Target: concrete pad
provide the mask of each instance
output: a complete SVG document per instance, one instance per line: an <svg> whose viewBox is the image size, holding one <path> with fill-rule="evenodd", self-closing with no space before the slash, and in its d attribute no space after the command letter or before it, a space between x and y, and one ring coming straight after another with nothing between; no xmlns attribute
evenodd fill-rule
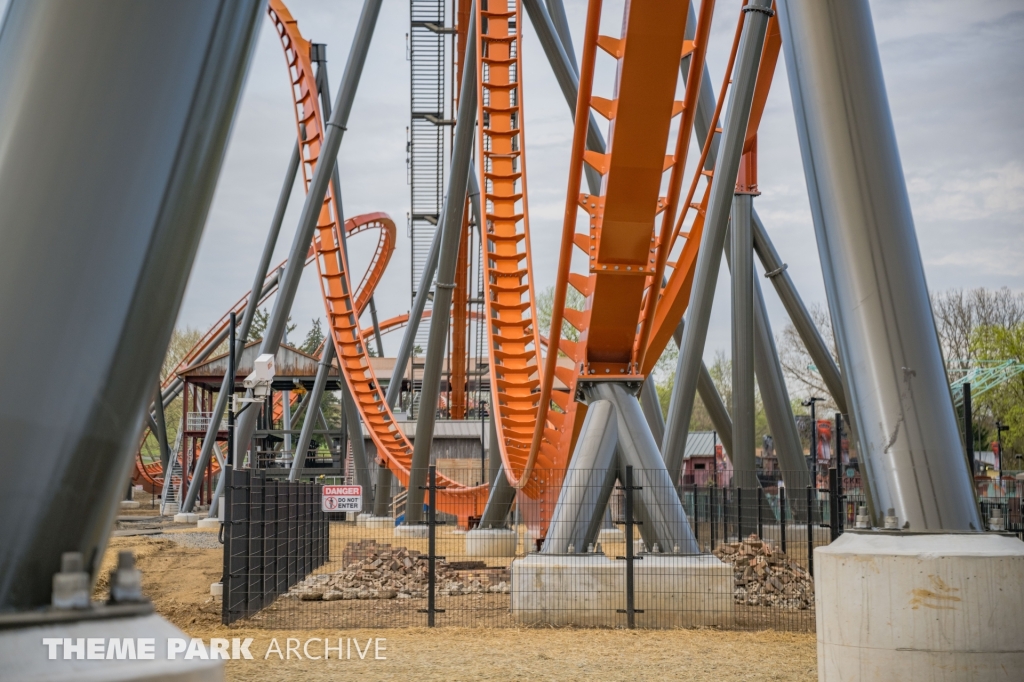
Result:
<svg viewBox="0 0 1024 682"><path fill-rule="evenodd" d="M217 518L201 518L197 523L197 527L203 529L219 529L221 525L221 520Z"/></svg>
<svg viewBox="0 0 1024 682"><path fill-rule="evenodd" d="M510 529L472 529L466 533L466 555L477 557L504 557L515 556L518 537L515 531Z"/></svg>
<svg viewBox="0 0 1024 682"><path fill-rule="evenodd" d="M367 528L385 529L387 528L395 528L395 521L393 517L376 516L370 515L363 520L363 526Z"/></svg>
<svg viewBox="0 0 1024 682"><path fill-rule="evenodd" d="M512 613L516 622L523 625L579 626L590 627L622 627L626 625L626 614L618 612L626 608L625 562L598 554L549 555L533 554L512 562ZM634 564L634 589L636 613L636 626L647 628L662 628L729 625L733 619L733 569L711 555L646 555Z"/></svg>
<svg viewBox="0 0 1024 682"><path fill-rule="evenodd" d="M215 582L210 584L210 593L212 597L218 598L222 598L223 594L223 582Z"/></svg>
<svg viewBox="0 0 1024 682"><path fill-rule="evenodd" d="M991 533L913 534L898 532L846 532L835 542L814 552L819 681L826 682L861 680L898 681L922 679L947 682L1020 679L1024 659L1024 543L1012 536Z"/></svg>
<svg viewBox="0 0 1024 682"><path fill-rule="evenodd" d="M198 522L203 516L197 513L188 513L180 512L175 514L173 519L175 523L182 523L193 524Z"/></svg>
<svg viewBox="0 0 1024 682"><path fill-rule="evenodd" d="M122 509L138 509L140 506L140 502L133 500L123 500L119 502Z"/></svg>
<svg viewBox="0 0 1024 682"><path fill-rule="evenodd" d="M394 537L398 538L402 537L407 538L427 538L429 534L429 527L426 525L407 525L403 524L394 527Z"/></svg>
<svg viewBox="0 0 1024 682"><path fill-rule="evenodd" d="M371 513L363 512L356 515L356 527L366 527L366 523L367 519L373 516Z"/></svg>
<svg viewBox="0 0 1024 682"><path fill-rule="evenodd" d="M156 614L146 616L90 620L34 627L0 630L0 659L3 663L2 678L8 682L122 682L130 681L193 682L220 681L224 679L224 663L220 660L183 659L183 654L178 654L175 660L167 660L168 639L177 637L189 643L190 637ZM80 660L75 653L66 661L63 644L55 647L55 660L49 660L49 647L43 644L44 638L69 639L73 642L99 639L105 650L112 638L133 640L136 645L141 637L154 639L153 660L88 659L85 645Z"/></svg>

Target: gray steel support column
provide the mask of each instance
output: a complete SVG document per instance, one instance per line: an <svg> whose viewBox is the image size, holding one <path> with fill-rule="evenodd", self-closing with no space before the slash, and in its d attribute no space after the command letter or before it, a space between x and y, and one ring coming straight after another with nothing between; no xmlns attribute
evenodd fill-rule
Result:
<svg viewBox="0 0 1024 682"><path fill-rule="evenodd" d="M546 6L553 25L561 44L562 49L566 54L573 71L578 78L579 71L571 37L568 21L562 0L546 0Z"/></svg>
<svg viewBox="0 0 1024 682"><path fill-rule="evenodd" d="M652 378L648 378L644 383L639 397L642 410L646 421L651 431L656 443L660 443L663 438L665 423L656 386Z"/></svg>
<svg viewBox="0 0 1024 682"><path fill-rule="evenodd" d="M157 427L155 434L159 442L162 471L166 476L170 459L170 448L168 440L166 424L166 417L163 404L160 398L159 382L158 382L154 401L155 409L155 420Z"/></svg>
<svg viewBox="0 0 1024 682"><path fill-rule="evenodd" d="M309 392L309 402L291 465L288 480L293 481L298 480L317 423L319 407L325 391L327 381L336 353L333 343L329 342L324 344L320 359L318 363L313 387Z"/></svg>
<svg viewBox="0 0 1024 682"><path fill-rule="evenodd" d="M732 390L733 450L731 456L734 471L735 485L741 488L753 488L757 485L755 447L754 318L754 304L753 249L751 229L752 194L735 194L733 199L730 248L731 258L732 370Z"/></svg>
<svg viewBox="0 0 1024 682"><path fill-rule="evenodd" d="M393 476L387 467L382 463L378 462L377 473L377 483L375 492L372 512L374 516L382 517L386 517L390 516L391 489Z"/></svg>
<svg viewBox="0 0 1024 682"><path fill-rule="evenodd" d="M725 451L731 456L732 450L732 420L728 410L705 364L702 360L698 377L697 392L709 414L711 420ZM683 330L685 326L685 317L677 326L673 333L673 338L679 348L682 344Z"/></svg>
<svg viewBox="0 0 1024 682"><path fill-rule="evenodd" d="M689 307L689 311L666 423L666 431L662 449L673 480L677 479L681 468L715 290L734 191L768 19L769 0L753 0L743 9L748 10L743 25L723 131L723 152L716 165Z"/></svg>
<svg viewBox="0 0 1024 682"><path fill-rule="evenodd" d="M347 421L348 438L352 452L357 481L362 488L362 508L364 512L372 512L374 500L373 482L370 465L365 448L365 441L362 433L357 405L353 399L346 399L343 404Z"/></svg>
<svg viewBox="0 0 1024 682"><path fill-rule="evenodd" d="M507 517L516 496L516 490L508 482L500 462L495 478L490 487L489 496L478 527L483 529L507 527Z"/></svg>
<svg viewBox="0 0 1024 682"><path fill-rule="evenodd" d="M420 402L421 408L417 417L414 447L410 469L405 525L419 524L422 518L424 490L432 443L451 312L451 302L462 222L466 203L474 138L477 97L476 70L468 67L463 72L454 136L450 177L442 213L440 253L425 359ZM476 57L475 22L470 24L463 63L474 64Z"/></svg>
<svg viewBox="0 0 1024 682"><path fill-rule="evenodd" d="M310 246L329 183L332 178L335 163L364 64L382 0L365 0L334 109L325 127L325 133L317 165L310 183L289 254L288 263L296 266L287 268L272 309L259 353L276 354L297 292L306 256ZM257 414L256 410L247 410L240 415L236 430L235 447L245 452L255 430ZM344 235L344 228L342 224L339 231Z"/></svg>
<svg viewBox="0 0 1024 682"><path fill-rule="evenodd" d="M753 212L753 229L754 247L765 269L765 275L772 283L804 345L841 413L848 413L845 391L840 370L795 287L784 263L775 249L756 211Z"/></svg>
<svg viewBox="0 0 1024 682"><path fill-rule="evenodd" d="M619 430L616 409L610 401L602 399L590 403L556 503L541 552L547 554L586 553L589 544L595 542L603 521L605 509L615 484L616 472L614 464Z"/></svg>
<svg viewBox="0 0 1024 682"><path fill-rule="evenodd" d="M614 405L617 417L620 480L625 480L624 472L627 465L634 466L633 482L643 489L635 493L634 505L642 536L649 550L657 543L663 553L695 554L699 550L676 490L676 485L668 470L645 420L638 401L622 384L596 382L586 390L591 400L608 400Z"/></svg>
<svg viewBox="0 0 1024 682"><path fill-rule="evenodd" d="M86 569L95 579L121 498L208 211L263 9L261 2L148 2L124 11L123 4L14 0L7 8L0 35L0 227L5 245L0 254L0 315L10 329L32 330L31 334L5 334L0 342L0 384L18 388L0 393L0 421L5 443L0 459L0 513L8 520L0 546L0 612L49 606L53 574L60 570L62 552L82 552ZM39 265L39 244L45 245L46 267Z"/></svg>
<svg viewBox="0 0 1024 682"><path fill-rule="evenodd" d="M487 465L487 480L489 485L493 485L503 465L500 452L500 447L498 441L496 422L493 416L489 419L488 432Z"/></svg>
<svg viewBox="0 0 1024 682"><path fill-rule="evenodd" d="M295 181L301 156L297 142L289 161L282 187L260 259L257 266L249 296L236 337L235 358L241 357L261 296L256 295L257 291L262 292ZM235 378L225 373L212 413L211 421L203 440L203 445L196 466L196 474L190 483L181 511L191 513L204 480L206 469L216 445L216 437L227 407L227 402L234 395ZM216 512L216 496L210 506L211 519ZM210 352L219 344L211 343L209 347Z"/></svg>
<svg viewBox="0 0 1024 682"><path fill-rule="evenodd" d="M887 98L869 6L865 0L830 3L785 0L780 3L780 25L812 213L838 348L847 388L850 416L857 432L877 526L888 508L894 509L900 527L916 531L983 530L963 452L945 372Z"/></svg>
<svg viewBox="0 0 1024 682"><path fill-rule="evenodd" d="M522 0L561 90L569 107L571 115L575 118L575 112L578 88L578 71L575 66L575 58L566 51L571 49L571 43L564 44L542 0ZM601 153L605 153L606 145L593 113L589 112L589 121L587 137L587 149ZM590 194L599 194L602 186L602 176L589 166L584 167ZM561 15L564 19L564 8Z"/></svg>

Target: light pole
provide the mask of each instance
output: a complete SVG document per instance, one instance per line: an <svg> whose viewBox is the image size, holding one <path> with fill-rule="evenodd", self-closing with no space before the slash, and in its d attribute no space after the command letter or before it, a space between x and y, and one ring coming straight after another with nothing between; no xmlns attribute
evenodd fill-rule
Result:
<svg viewBox="0 0 1024 682"><path fill-rule="evenodd" d="M802 402L802 406L810 408L812 425L811 423L810 445L811 451L811 461L814 466L816 471L817 456L816 411L815 407L817 402L824 402L823 398L811 396L808 400Z"/></svg>
<svg viewBox="0 0 1024 682"><path fill-rule="evenodd" d="M998 476L997 480L1001 481L1002 469L1001 465L1002 453L1002 433L1010 430L1010 427L997 420L996 424L997 432L997 438L998 450L996 463Z"/></svg>

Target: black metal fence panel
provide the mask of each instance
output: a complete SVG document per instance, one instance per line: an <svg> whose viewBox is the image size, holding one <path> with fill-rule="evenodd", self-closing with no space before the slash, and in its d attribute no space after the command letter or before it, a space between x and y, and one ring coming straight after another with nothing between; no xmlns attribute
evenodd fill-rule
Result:
<svg viewBox="0 0 1024 682"><path fill-rule="evenodd" d="M226 496L224 622L271 628L333 628L426 626L537 627L568 626L626 628L706 627L814 631L814 549L828 544L854 525L862 491L841 487L837 472L815 478L825 486L789 490L777 480L742 489L722 475L674 486L662 472L621 467L610 474L604 471L536 472L537 486L508 494L505 506L482 510L477 503L461 507L444 498L433 467L426 474L423 522L405 524L405 491L394 483L388 517L376 517L364 511L326 511L321 483L293 483L264 477L263 472L231 471ZM984 521L1021 534L1021 498L983 498Z"/></svg>

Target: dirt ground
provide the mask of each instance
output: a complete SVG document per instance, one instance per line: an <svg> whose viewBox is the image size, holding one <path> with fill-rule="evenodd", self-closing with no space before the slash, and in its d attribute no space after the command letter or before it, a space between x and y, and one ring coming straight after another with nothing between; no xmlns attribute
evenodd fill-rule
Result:
<svg viewBox="0 0 1024 682"><path fill-rule="evenodd" d="M221 626L220 621L221 604L209 596L209 585L220 578L224 556L220 550L183 547L169 540L135 536L111 538L102 575L114 565L117 551L131 548L143 573L144 589L157 611L193 637L254 638L250 650L255 659L227 662L227 680L300 680L310 682L356 676L368 680L458 681L463 680L678 680L763 681L816 679L815 641L813 633L743 632L709 630L622 630L392 627L379 629L305 630L274 630ZM301 645L312 638L330 639L332 650L341 638L347 651L341 661L333 651L330 660L297 659L294 651L287 661L272 652L274 640L284 656L291 637ZM368 640L379 640L381 660L375 660L373 647L367 652ZM322 655L322 640L309 643L309 654ZM105 579L97 587L97 599L107 590ZM167 532L196 532L192 526Z"/></svg>

